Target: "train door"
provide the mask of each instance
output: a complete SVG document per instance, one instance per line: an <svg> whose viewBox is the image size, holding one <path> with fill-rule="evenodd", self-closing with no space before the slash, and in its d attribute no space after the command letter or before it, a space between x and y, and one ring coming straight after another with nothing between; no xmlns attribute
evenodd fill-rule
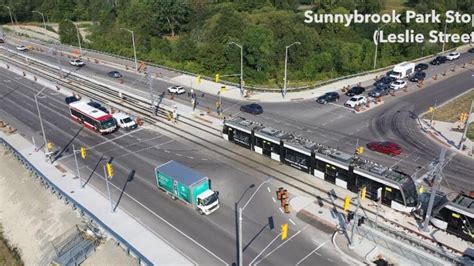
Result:
<svg viewBox="0 0 474 266"><path fill-rule="evenodd" d="M261 141L263 141L262 150L262 154L268 157L271 157L272 149L272 143L268 141L264 140Z"/></svg>

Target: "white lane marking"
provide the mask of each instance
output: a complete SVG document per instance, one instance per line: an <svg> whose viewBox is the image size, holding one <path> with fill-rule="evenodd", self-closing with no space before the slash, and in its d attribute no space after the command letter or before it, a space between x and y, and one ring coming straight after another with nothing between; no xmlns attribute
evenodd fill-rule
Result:
<svg viewBox="0 0 474 266"><path fill-rule="evenodd" d="M281 233L279 233L264 249L248 264L251 265L252 265L253 262L264 253L269 246L280 237ZM255 266L258 262L254 264Z"/></svg>
<svg viewBox="0 0 474 266"><path fill-rule="evenodd" d="M273 196L272 199L274 202L275 204L276 202L276 200Z"/></svg>
<svg viewBox="0 0 474 266"><path fill-rule="evenodd" d="M194 157L192 156L186 156L190 159L194 159Z"/></svg>
<svg viewBox="0 0 474 266"><path fill-rule="evenodd" d="M284 213L282 209L283 208L279 208L280 212L283 213Z"/></svg>
<svg viewBox="0 0 474 266"><path fill-rule="evenodd" d="M267 187L267 190L270 194L271 191L269 187Z"/></svg>
<svg viewBox="0 0 474 266"><path fill-rule="evenodd" d="M203 158L200 160L207 161L209 159Z"/></svg>
<svg viewBox="0 0 474 266"><path fill-rule="evenodd" d="M229 264L201 244L197 241L192 238L162 217L153 211L133 197L128 194L128 193L124 191L123 194L128 197L143 208L163 222L182 235L207 252L226 265L230 265ZM171 246L175 248L180 251L183 255L187 257L187 255L179 249L175 247L164 238L162 237L159 238L166 242ZM153 232L157 235L160 236L159 234L149 228L138 219L137 220L138 222L144 226L146 226L149 230ZM114 187L119 191L121 191L121 189L111 182L109 182L110 185ZM105 178L101 175L94 172L94 175L98 176L99 178L103 179ZM97 188L93 186L96 190L100 192L104 197L106 195L105 194ZM93 171L90 167L86 167L90 170ZM125 211L122 207L121 210ZM133 215L129 214L129 215L133 217Z"/></svg>
<svg viewBox="0 0 474 266"><path fill-rule="evenodd" d="M167 150L163 150L167 153L169 153L171 152Z"/></svg>
<svg viewBox="0 0 474 266"><path fill-rule="evenodd" d="M169 143L174 142L174 140L167 140L169 141L152 146L148 147L135 151L126 153L122 155L115 157L113 158L121 158L127 156L131 154L135 154L143 151L146 150L158 147Z"/></svg>
<svg viewBox="0 0 474 266"><path fill-rule="evenodd" d="M179 154L175 154L176 156L181 157L183 155Z"/></svg>
<svg viewBox="0 0 474 266"><path fill-rule="evenodd" d="M297 225L296 224L290 217L289 220L293 225Z"/></svg>
<svg viewBox="0 0 474 266"><path fill-rule="evenodd" d="M88 148L88 150L93 149L97 147L108 143L121 138L127 136L131 135L132 134L142 130L144 128L140 128L135 130L124 134L111 139L109 139L100 143L97 144Z"/></svg>
<svg viewBox="0 0 474 266"><path fill-rule="evenodd" d="M327 241L323 243L317 247L312 251L304 257L299 261L295 264L298 265L305 260L311 255L314 253L323 246L327 243Z"/></svg>
<svg viewBox="0 0 474 266"><path fill-rule="evenodd" d="M265 259L272 254L281 247L292 239L298 235L303 231L310 225L308 224L305 225L305 226L292 236L278 246L261 259L253 264L256 265Z"/></svg>

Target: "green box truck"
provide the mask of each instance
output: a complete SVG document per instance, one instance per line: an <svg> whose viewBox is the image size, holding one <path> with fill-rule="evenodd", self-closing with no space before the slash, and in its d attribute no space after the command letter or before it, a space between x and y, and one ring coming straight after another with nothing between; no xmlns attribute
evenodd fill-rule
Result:
<svg viewBox="0 0 474 266"><path fill-rule="evenodd" d="M155 171L157 184L158 187L163 190L174 199L179 199L198 210L199 213L208 215L219 208L219 201L218 197L219 193L210 189L209 178L204 176L193 170L173 160L156 167Z"/></svg>

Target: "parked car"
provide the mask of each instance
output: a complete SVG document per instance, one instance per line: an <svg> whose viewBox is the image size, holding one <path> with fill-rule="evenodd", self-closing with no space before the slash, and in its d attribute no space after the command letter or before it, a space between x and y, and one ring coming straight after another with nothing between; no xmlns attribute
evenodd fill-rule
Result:
<svg viewBox="0 0 474 266"><path fill-rule="evenodd" d="M439 65L445 63L447 60L446 56L438 56L430 62L433 65Z"/></svg>
<svg viewBox="0 0 474 266"><path fill-rule="evenodd" d="M448 60L452 61L460 58L460 53L458 52L453 52L449 53L446 57Z"/></svg>
<svg viewBox="0 0 474 266"><path fill-rule="evenodd" d="M123 77L121 73L115 70L113 71L111 71L107 73L108 76L114 78L121 78Z"/></svg>
<svg viewBox="0 0 474 266"><path fill-rule="evenodd" d="M28 48L23 45L19 45L15 47L17 48L16 49L19 51L28 51Z"/></svg>
<svg viewBox="0 0 474 266"><path fill-rule="evenodd" d="M389 76L385 76L376 81L373 85L377 87L377 86L384 85L388 85L392 82L396 80L396 78Z"/></svg>
<svg viewBox="0 0 474 266"><path fill-rule="evenodd" d="M384 85L375 86L377 87L373 89L367 94L371 97L373 97L375 98L383 96L388 94L390 89L390 86L386 84L382 84Z"/></svg>
<svg viewBox="0 0 474 266"><path fill-rule="evenodd" d="M317 98L316 102L323 104L327 104L329 102L336 102L338 101L340 97L338 93L336 92L329 92Z"/></svg>
<svg viewBox="0 0 474 266"><path fill-rule="evenodd" d="M402 150L400 146L393 142L391 142L385 141L387 142L372 142L367 144L367 148L373 151L374 151L386 154L393 156L401 154Z"/></svg>
<svg viewBox="0 0 474 266"><path fill-rule="evenodd" d="M390 88L394 90L397 90L402 89L406 87L407 87L407 82L403 80L397 80L395 81L390 84Z"/></svg>
<svg viewBox="0 0 474 266"><path fill-rule="evenodd" d="M344 105L349 107L353 108L357 105L359 105L367 103L367 98L364 96L355 96L346 101Z"/></svg>
<svg viewBox="0 0 474 266"><path fill-rule="evenodd" d="M467 51L470 53L474 53L474 48L471 48Z"/></svg>
<svg viewBox="0 0 474 266"><path fill-rule="evenodd" d="M82 60L78 59L74 59L70 61L70 64L73 66L81 67L85 65L85 64Z"/></svg>
<svg viewBox="0 0 474 266"><path fill-rule="evenodd" d="M362 94L365 90L365 88L360 86L355 86L351 88L346 92L346 95L351 97L353 96Z"/></svg>
<svg viewBox="0 0 474 266"><path fill-rule="evenodd" d="M257 104L253 103L252 104L244 105L240 107L240 111L250 113L256 115L263 113L263 107Z"/></svg>
<svg viewBox="0 0 474 266"><path fill-rule="evenodd" d="M68 96L70 97L66 97L65 100L66 104L71 104L69 103L75 102L81 99L76 98L76 96Z"/></svg>
<svg viewBox="0 0 474 266"><path fill-rule="evenodd" d="M429 68L429 65L425 63L420 63L415 66L415 71L421 71L425 70Z"/></svg>
<svg viewBox="0 0 474 266"><path fill-rule="evenodd" d="M179 86L170 86L172 87L168 87L168 89L167 89L169 93L180 94L182 94L186 92L186 91L183 87Z"/></svg>
<svg viewBox="0 0 474 266"><path fill-rule="evenodd" d="M109 111L99 103L92 101L91 101L87 103L89 105L106 113L109 113Z"/></svg>
<svg viewBox="0 0 474 266"><path fill-rule="evenodd" d="M412 77L411 76L409 80L413 82L423 81L425 79L426 75L426 73L421 71L418 71L420 72L416 72Z"/></svg>

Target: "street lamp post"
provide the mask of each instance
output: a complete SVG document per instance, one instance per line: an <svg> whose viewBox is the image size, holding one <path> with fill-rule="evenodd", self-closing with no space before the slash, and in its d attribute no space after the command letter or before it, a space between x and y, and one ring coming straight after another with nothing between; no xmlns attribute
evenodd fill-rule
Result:
<svg viewBox="0 0 474 266"><path fill-rule="evenodd" d="M234 42L229 42L229 44L233 44L240 48L240 89L241 97L243 94L243 61L243 46L238 44Z"/></svg>
<svg viewBox="0 0 474 266"><path fill-rule="evenodd" d="M135 42L134 33L133 31L126 28L121 28L121 30L125 30L131 33L132 37L132 41L134 54L135 68L136 72L138 72L138 66L137 62L136 49Z"/></svg>
<svg viewBox="0 0 474 266"><path fill-rule="evenodd" d="M285 97L287 89L287 69L288 53L288 49L292 46L297 44L298 45L302 44L299 42L295 42L291 44L287 46L286 45L285 52L285 61L284 78L284 84L283 93L283 97Z"/></svg>
<svg viewBox="0 0 474 266"><path fill-rule="evenodd" d="M378 39L375 43L375 47L374 60L374 64L373 69L376 69L377 58L378 52ZM377 40L380 34L380 30L388 24L385 24L377 28L377 34L376 32L377 38Z"/></svg>
<svg viewBox="0 0 474 266"><path fill-rule="evenodd" d="M70 22L75 26L78 40L79 47L80 53L80 57L82 57L82 51L81 42L80 37L81 39L80 32L78 26L74 23L75 22L69 19Z"/></svg>
<svg viewBox="0 0 474 266"><path fill-rule="evenodd" d="M43 26L45 30L47 30L46 27L44 14L38 11L32 11L32 13L36 13L41 15L42 16Z"/></svg>
<svg viewBox="0 0 474 266"><path fill-rule="evenodd" d="M42 120L41 113L40 111L38 102L37 98L46 88L46 86L45 86L34 96L36 105L41 128L44 142L44 150L45 156L47 153L47 142L45 134L45 132Z"/></svg>
<svg viewBox="0 0 474 266"><path fill-rule="evenodd" d="M6 5L0 5L1 6L7 8L9 12L9 14L11 21L12 26L14 26L14 24L11 11L10 7Z"/></svg>
<svg viewBox="0 0 474 266"><path fill-rule="evenodd" d="M243 257L242 238L242 220L243 222L242 214L244 210L259 190L263 185L271 181L272 179L271 177L260 184L242 208L238 208L238 243L239 247L238 252L239 250L239 256L238 260L239 266L243 266ZM250 186L253 187L254 185Z"/></svg>
<svg viewBox="0 0 474 266"><path fill-rule="evenodd" d="M445 36L446 36L447 26L447 21L445 17L444 35ZM443 41L442 48L442 53L444 53L445 49L445 41Z"/></svg>

